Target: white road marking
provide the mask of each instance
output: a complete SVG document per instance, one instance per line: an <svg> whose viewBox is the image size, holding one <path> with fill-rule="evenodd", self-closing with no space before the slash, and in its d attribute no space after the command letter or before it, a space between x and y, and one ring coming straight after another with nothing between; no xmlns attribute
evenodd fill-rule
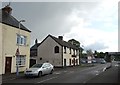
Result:
<svg viewBox="0 0 120 85"><path fill-rule="evenodd" d="M118 67L120 65L117 64L114 66Z"/></svg>
<svg viewBox="0 0 120 85"><path fill-rule="evenodd" d="M64 71L62 72L66 72L68 71Z"/></svg>
<svg viewBox="0 0 120 85"><path fill-rule="evenodd" d="M55 72L52 74L57 74L57 75L62 73L60 72Z"/></svg>
<svg viewBox="0 0 120 85"><path fill-rule="evenodd" d="M44 80L43 80L39 82L36 83L42 83L49 80L57 78L58 77L51 77L51 78Z"/></svg>
<svg viewBox="0 0 120 85"><path fill-rule="evenodd" d="M100 74L95 74L98 75Z"/></svg>
<svg viewBox="0 0 120 85"><path fill-rule="evenodd" d="M103 68L103 72L107 69L105 68L107 67Z"/></svg>

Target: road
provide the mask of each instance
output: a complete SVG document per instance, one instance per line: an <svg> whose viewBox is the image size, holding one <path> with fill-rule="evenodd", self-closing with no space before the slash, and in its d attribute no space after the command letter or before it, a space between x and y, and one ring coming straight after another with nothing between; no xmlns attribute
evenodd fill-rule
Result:
<svg viewBox="0 0 120 85"><path fill-rule="evenodd" d="M118 72L116 71L118 71L117 66L111 66L113 67L107 70L105 68L109 66L111 64L109 63L106 64L98 64L92 67L78 67L80 66L75 67L71 67L62 69L55 71L54 72L54 73L49 75L45 75L41 77L37 78L28 78L22 77L18 79L11 80L5 81L3 81L3 85L5 83L32 83L36 84L45 83L83 83L83 84L91 82L92 84L94 81L95 80L96 81L100 79L100 77L98 76L103 75L103 76L108 74L106 74L107 73L109 74L110 73L116 72L115 76L114 74L115 78L118 78L118 76L116 76ZM115 83L119 82L117 80L119 79L115 79L114 83ZM102 83L104 83L104 81L99 82ZM113 78L114 77L108 76L109 77ZM108 84L108 81L107 82Z"/></svg>

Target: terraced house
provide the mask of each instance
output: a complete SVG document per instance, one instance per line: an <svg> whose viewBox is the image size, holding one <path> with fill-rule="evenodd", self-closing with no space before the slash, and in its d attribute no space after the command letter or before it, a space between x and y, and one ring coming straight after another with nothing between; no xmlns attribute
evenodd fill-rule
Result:
<svg viewBox="0 0 120 85"><path fill-rule="evenodd" d="M37 49L37 63L45 62L49 62L55 66L55 67L59 67L72 66L79 65L79 48L74 45L71 45L73 44L67 42L63 40L63 36L58 36L58 38L55 37L51 35L48 35L39 45Z"/></svg>
<svg viewBox="0 0 120 85"><path fill-rule="evenodd" d="M24 26L23 27L22 23L12 16L12 8L8 5L6 6L0 10L0 65L1 65L0 67L1 71L0 69L0 74L12 73L16 72L16 67L18 64L19 68L18 71L23 71L27 68L29 67L29 63L30 49L30 37L31 31Z"/></svg>

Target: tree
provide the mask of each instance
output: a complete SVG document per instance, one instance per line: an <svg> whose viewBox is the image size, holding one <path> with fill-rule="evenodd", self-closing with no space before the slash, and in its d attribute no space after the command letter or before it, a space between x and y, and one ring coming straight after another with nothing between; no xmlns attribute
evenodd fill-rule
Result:
<svg viewBox="0 0 120 85"><path fill-rule="evenodd" d="M99 52L98 54L97 52L97 57L100 58L104 58L105 57L105 53L101 52Z"/></svg>
<svg viewBox="0 0 120 85"><path fill-rule="evenodd" d="M94 53L94 57L97 58L97 55L98 53L95 49Z"/></svg>
<svg viewBox="0 0 120 85"><path fill-rule="evenodd" d="M88 56L93 56L93 53L91 49L90 49L86 51Z"/></svg>

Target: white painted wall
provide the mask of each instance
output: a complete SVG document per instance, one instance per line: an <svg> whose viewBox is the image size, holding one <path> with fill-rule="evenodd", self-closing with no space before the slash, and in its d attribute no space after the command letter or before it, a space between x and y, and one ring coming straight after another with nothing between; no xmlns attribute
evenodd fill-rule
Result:
<svg viewBox="0 0 120 85"><path fill-rule="evenodd" d="M6 73L5 72L5 58L8 57L12 57L11 72L12 73L16 72L16 56L15 55L17 47L18 48L17 42L16 44L17 40L17 34L19 30L19 29L13 27L3 24L2 25L3 33L2 38L3 36L3 45L2 43L3 47L2 51L4 52L2 52L3 56L3 67L2 71L3 69L2 74ZM27 36L26 46L21 46L19 47L20 49L20 54L22 55L26 55L26 62L25 66L20 67L19 70L19 71L23 71L27 68L29 68L30 53L30 33L26 31L22 30L20 30L20 34L26 36Z"/></svg>
<svg viewBox="0 0 120 85"><path fill-rule="evenodd" d="M66 53L64 53L64 47L63 47L63 63L64 63L64 59L66 59L66 66L70 66L70 62L69 62L69 59L71 59L71 62L72 62L73 59L74 59L74 57L71 56L74 54L74 52L73 49L71 49L71 54L70 54L70 51L69 48L66 48ZM79 64L79 55L78 56L76 50L75 50L75 55L77 55L77 57L75 57L75 60L78 59L78 64ZM73 65L73 63L71 63L71 65ZM79 54L79 53L78 53ZM64 64L63 64L64 65ZM76 65L76 64L75 65Z"/></svg>

